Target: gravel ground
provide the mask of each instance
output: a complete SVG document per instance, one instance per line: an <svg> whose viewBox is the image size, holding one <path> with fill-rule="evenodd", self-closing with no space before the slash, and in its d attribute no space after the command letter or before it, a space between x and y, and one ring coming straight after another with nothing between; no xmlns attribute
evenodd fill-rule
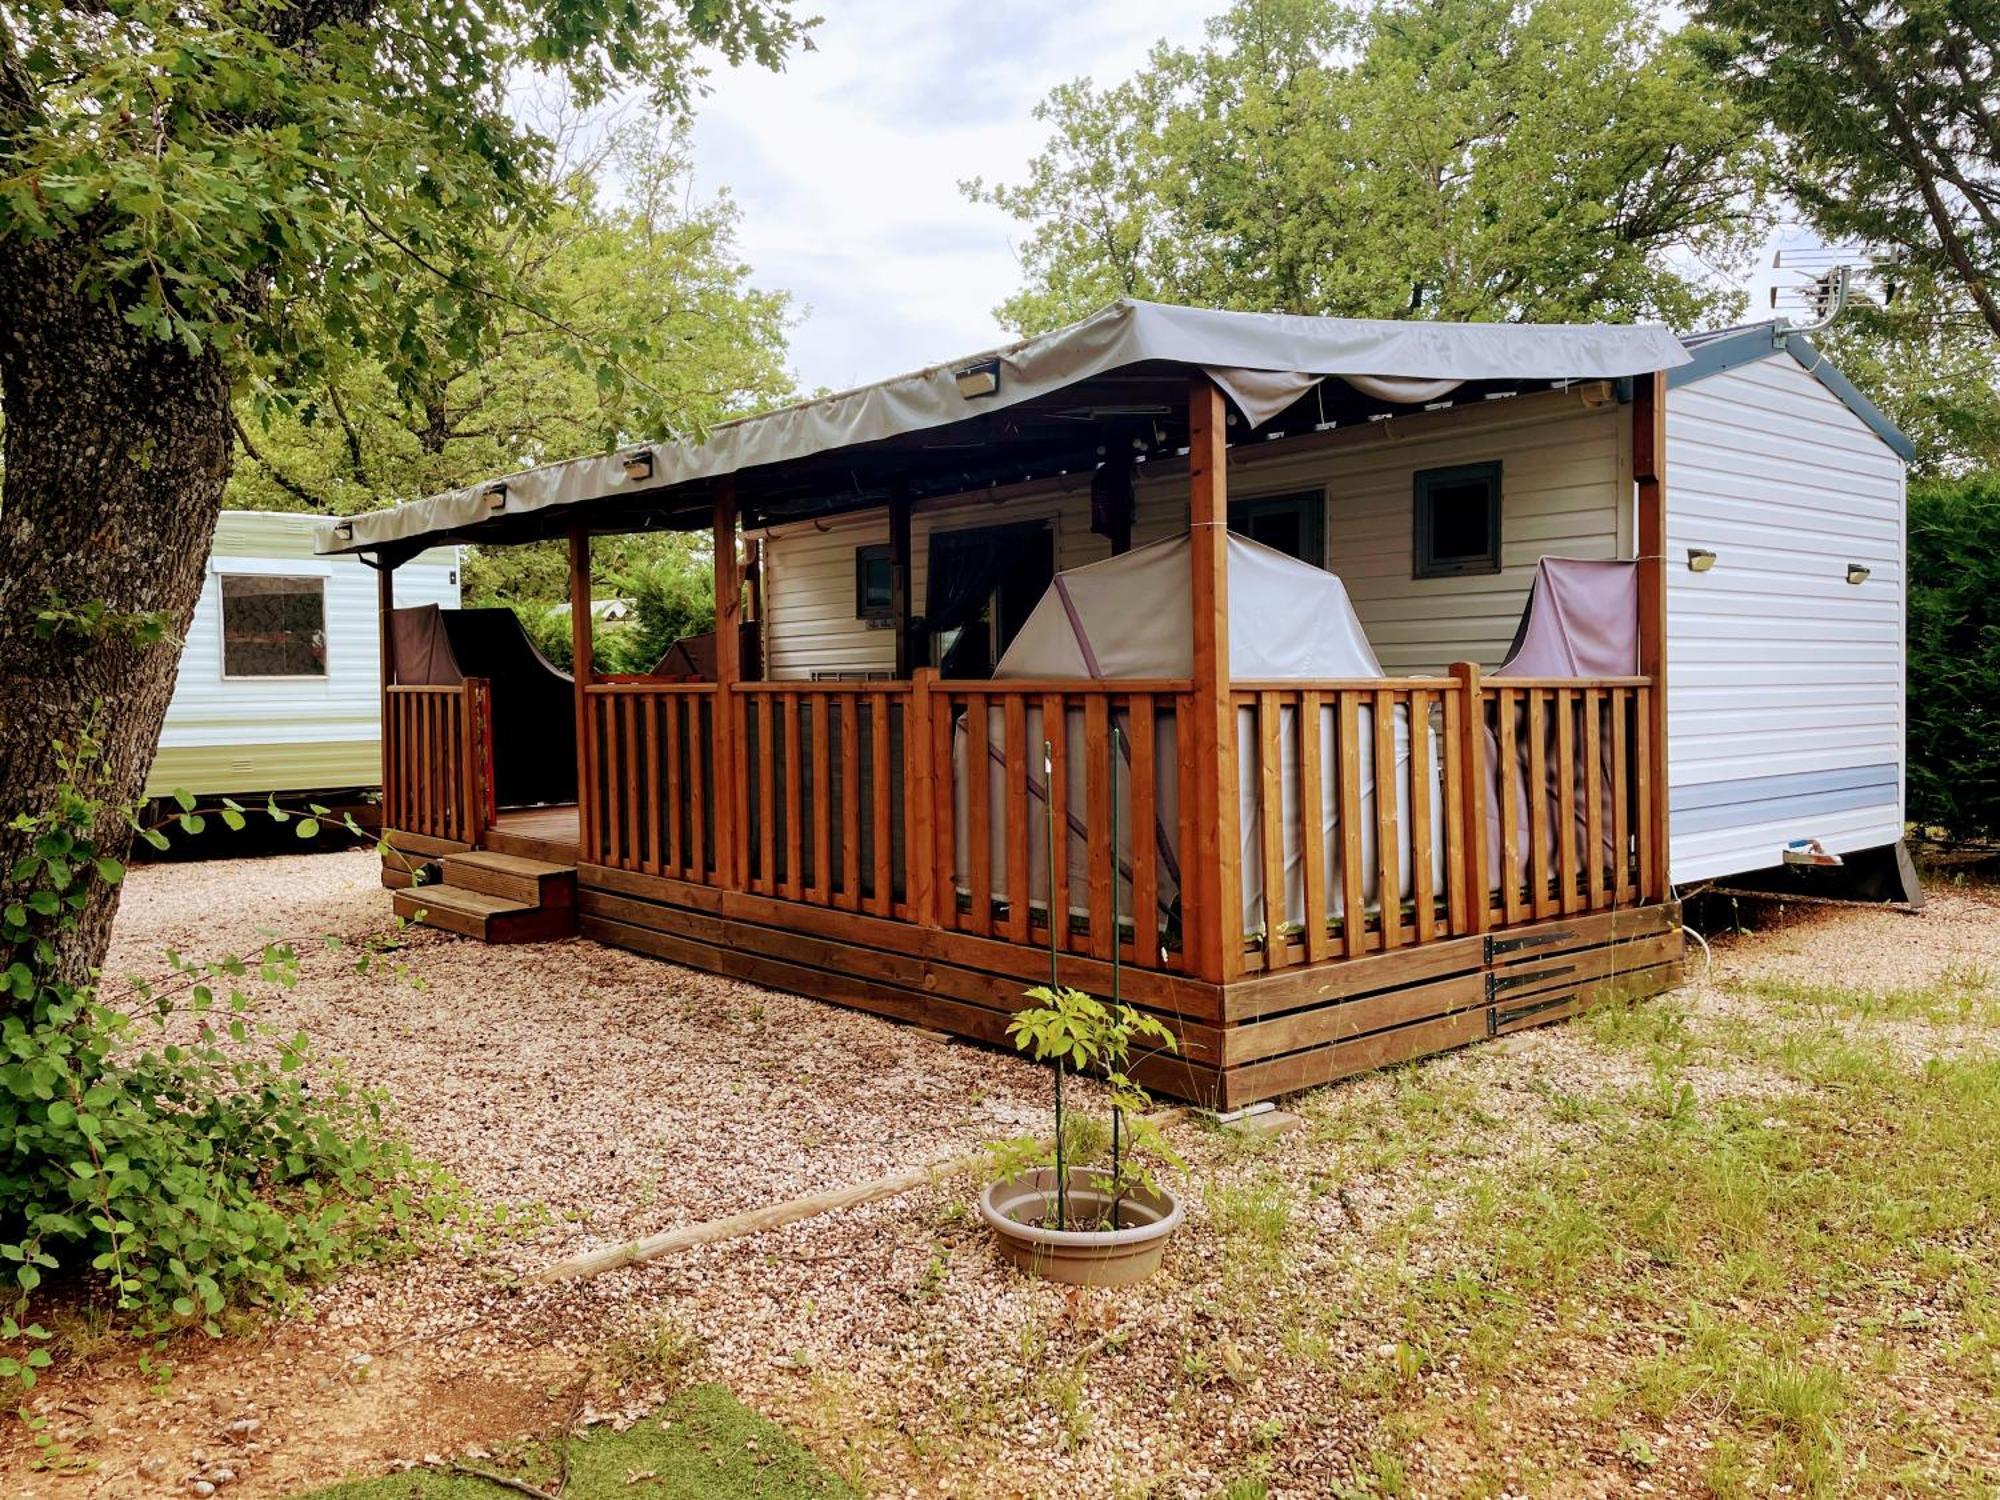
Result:
<svg viewBox="0 0 2000 1500"><path fill-rule="evenodd" d="M1294 1103L1306 1127L1257 1145L1195 1125L1176 1130L1191 1218L1162 1276L1142 1294L1073 1293L1023 1279L998 1262L969 1208L971 1183L949 1180L900 1198L563 1286L515 1293L502 1280L570 1253L947 1157L1040 1120L1044 1076L1006 1055L582 942L491 949L424 931L394 955L407 974L355 975L349 955L312 953L300 988L268 1003L393 1099L409 1139L486 1200L548 1209L516 1229L342 1276L293 1317L243 1337L172 1345L173 1378L158 1382L121 1346L56 1371L32 1401L80 1471L64 1479L32 1471L18 1432L0 1470L0 1494L184 1494L189 1477L229 1470L228 1495L263 1496L572 1421L635 1416L695 1366L798 1433L827 1461L880 1494L1209 1494L1253 1468L1280 1494L1317 1494L1367 1461L1380 1408L1364 1392L1398 1356L1396 1308L1368 1290L1385 1269L1370 1233L1426 1204L1448 1214L1453 1179L1562 1140L1552 1097L1604 1095L1645 1081L1637 1061L1592 1043L1584 1027L1556 1027L1321 1091ZM111 968L158 971L158 951L330 931L356 942L388 920L370 855L353 854L140 869L127 892ZM1696 1015L1742 1007L1722 983L1825 980L1894 990L2000 966L2000 905L1978 891L1943 895L1924 917L1818 909L1786 913L1757 934L1724 938L1679 1001ZM1373 1121L1409 1120L1412 1089L1478 1121L1439 1161ZM1572 1423L1570 1374L1556 1357L1510 1414L1550 1437ZM1418 1493L1452 1493L1477 1457L1442 1433L1417 1444ZM1259 1258L1258 1192L1277 1183L1289 1213L1285 1267ZM1600 1454L1560 1486L1565 1495L1626 1493L1632 1471ZM1773 1092L1781 1081L1752 1068L1698 1080L1704 1094ZM1673 1493L1671 1463L1646 1484ZM1455 1374L1426 1376L1447 1397Z"/></svg>

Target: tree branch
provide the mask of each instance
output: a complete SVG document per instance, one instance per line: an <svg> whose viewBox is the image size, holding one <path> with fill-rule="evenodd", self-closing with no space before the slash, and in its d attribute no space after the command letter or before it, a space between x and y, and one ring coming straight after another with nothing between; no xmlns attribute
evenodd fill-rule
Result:
<svg viewBox="0 0 2000 1500"><path fill-rule="evenodd" d="M279 487L315 511L331 514L333 508L329 503L287 477L258 450L238 416L232 410L231 423L238 440L247 455L268 473Z"/></svg>

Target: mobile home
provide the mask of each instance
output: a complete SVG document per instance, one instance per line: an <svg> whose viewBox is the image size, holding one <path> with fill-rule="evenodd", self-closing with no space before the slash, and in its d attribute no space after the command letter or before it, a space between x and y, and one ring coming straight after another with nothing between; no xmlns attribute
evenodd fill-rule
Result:
<svg viewBox="0 0 2000 1500"><path fill-rule="evenodd" d="M397 908L490 940L563 931L996 1041L1023 985L1049 973L1096 992L1113 983L1175 1028L1179 1053L1146 1064L1157 1085L1228 1106L1672 986L1681 968L1678 884L1779 862L1795 840L1855 852L1901 836L1902 440L1798 338L1772 326L1686 343L1656 328L1387 323L1227 313L1122 302L1079 324L977 357L720 427L704 444L654 445L541 469L321 528L321 551L379 560L385 612L401 604L402 561L440 544L569 538L574 601L589 600L592 534L713 527L719 619L709 681L595 674L589 609L574 608L573 719L497 732L498 704L550 686L524 665L518 685L454 665L422 621L398 613L423 664L387 687L391 824L405 859L438 859L444 885L396 895ZM751 680L741 638L748 543L763 669Z"/></svg>
<svg viewBox="0 0 2000 1500"><path fill-rule="evenodd" d="M157 755L144 791L150 799L182 790L198 797L345 792L379 786L381 689L377 592L373 572L359 558L318 556L315 549L316 516L298 513L226 511L218 518L208 568L186 639ZM460 601L458 548L445 546L426 550L400 571L399 582L410 601L456 607Z"/></svg>

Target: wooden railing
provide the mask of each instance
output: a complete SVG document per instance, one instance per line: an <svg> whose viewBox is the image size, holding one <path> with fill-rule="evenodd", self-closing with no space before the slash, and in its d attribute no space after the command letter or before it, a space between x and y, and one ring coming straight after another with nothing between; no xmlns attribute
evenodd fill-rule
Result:
<svg viewBox="0 0 2000 1500"><path fill-rule="evenodd" d="M711 882L718 866L718 820L715 812L719 770L715 736L716 690L713 684L597 681L585 687L586 735L579 806L580 858L587 863L706 884Z"/></svg>
<svg viewBox="0 0 2000 1500"><path fill-rule="evenodd" d="M909 682L740 684L732 692L736 704L735 743L740 747L735 794L736 865L746 890L812 905L906 919L928 908L930 866L922 860L913 868L907 852L928 837L929 809L918 789L929 786L928 741L911 727L924 721Z"/></svg>
<svg viewBox="0 0 2000 1500"><path fill-rule="evenodd" d="M1197 846L1192 789L1207 769L1192 763L1194 694L1188 681L941 681L927 669L908 682L737 684L720 698L714 685L602 680L587 687L581 831L583 862L1018 944L1060 950L1165 971L1192 971L1195 960L1183 944L1182 863ZM1232 699L1240 820L1241 925L1229 972L1271 970L1371 954L1563 916L1657 900L1651 805L1661 788L1647 748L1651 688L1645 678L1550 680L1485 678L1468 665L1448 677L1233 684ZM1053 803L1060 848L1051 862L1047 827Z"/></svg>
<svg viewBox="0 0 2000 1500"><path fill-rule="evenodd" d="M952 872L936 910L939 926L1023 944L1047 945L1050 913L1058 913L1056 937L1061 950L1111 959L1115 931L1120 959L1146 968L1181 969L1177 848L1192 848L1192 797L1178 797L1178 787L1192 785L1191 685L1184 681L1009 681L939 684L931 695L932 763L941 769L935 780L936 869ZM1049 806L1054 805L1059 855L1049 860ZM1119 730L1124 750L1114 764L1112 726ZM1162 820L1181 819L1171 836Z"/></svg>
<svg viewBox="0 0 2000 1500"><path fill-rule="evenodd" d="M1380 951L1472 930L1465 834L1465 687L1451 678L1240 685L1235 691L1245 827L1243 881L1261 909L1246 913L1246 937L1268 969Z"/></svg>
<svg viewBox="0 0 2000 1500"><path fill-rule="evenodd" d="M385 693L382 731L385 737L384 825L388 830L474 845L494 814L492 721L489 683L484 679L468 679L451 686L390 685Z"/></svg>
<svg viewBox="0 0 2000 1500"><path fill-rule="evenodd" d="M1650 684L1644 677L1569 680L1487 679L1483 685L1483 720L1494 765L1490 822L1497 830L1492 925L1503 926L1656 900L1661 893L1651 889L1653 821L1646 815L1656 790L1649 749Z"/></svg>

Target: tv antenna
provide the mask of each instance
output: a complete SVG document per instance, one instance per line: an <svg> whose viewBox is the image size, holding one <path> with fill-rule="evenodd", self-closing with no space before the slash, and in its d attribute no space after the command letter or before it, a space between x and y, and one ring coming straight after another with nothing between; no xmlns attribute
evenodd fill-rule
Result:
<svg viewBox="0 0 2000 1500"><path fill-rule="evenodd" d="M1896 288L1886 283L1864 252L1853 246L1814 245L1779 249L1773 256L1773 270L1792 273L1793 280L1776 282L1769 291L1772 310L1785 315L1789 331L1810 335L1833 325L1854 301L1885 305L1893 299Z"/></svg>

